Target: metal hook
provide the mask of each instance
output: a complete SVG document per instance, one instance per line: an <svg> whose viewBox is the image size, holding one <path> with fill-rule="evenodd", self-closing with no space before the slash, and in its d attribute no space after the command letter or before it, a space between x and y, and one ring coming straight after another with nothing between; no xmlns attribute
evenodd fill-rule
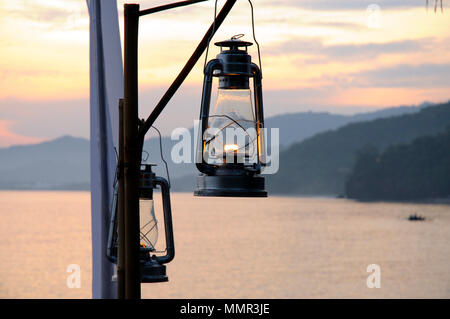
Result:
<svg viewBox="0 0 450 319"><path fill-rule="evenodd" d="M231 37L232 40L236 40L241 38L244 37L245 34L238 34Z"/></svg>

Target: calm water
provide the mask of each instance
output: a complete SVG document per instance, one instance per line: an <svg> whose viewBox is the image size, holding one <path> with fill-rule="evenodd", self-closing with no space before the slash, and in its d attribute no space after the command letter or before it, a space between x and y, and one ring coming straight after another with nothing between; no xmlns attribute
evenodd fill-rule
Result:
<svg viewBox="0 0 450 319"><path fill-rule="evenodd" d="M450 298L450 205L374 203L357 203L341 199L305 198L231 199L209 198L195 198L190 194L173 194L172 199L177 257L168 267L169 283L143 285L143 297L148 298L416 298ZM91 298L90 194L86 192L0 192L0 298ZM66 283L68 264L79 264L81 268L81 289L68 289ZM366 284L367 268L371 263L381 266L381 288L368 289ZM411 222L406 220L411 213L419 213L428 219L423 222Z"/></svg>

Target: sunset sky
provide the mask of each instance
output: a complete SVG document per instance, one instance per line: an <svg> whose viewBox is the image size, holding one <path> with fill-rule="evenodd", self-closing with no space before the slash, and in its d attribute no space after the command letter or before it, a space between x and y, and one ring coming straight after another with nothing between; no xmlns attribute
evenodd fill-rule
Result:
<svg viewBox="0 0 450 319"><path fill-rule="evenodd" d="M444 0L444 12L434 12L433 8L426 9L426 0L342 0L284 0L278 1L254 0L257 39L261 46L264 77L263 81L266 116L290 112L310 111L325 111L348 114L391 106L420 104L425 101L442 102L450 99L450 8L448 1ZM34 143L68 134L83 137L89 137L89 17L85 0L0 0L0 147L16 144ZM161 95L181 69L212 21L214 1L203 3L142 18L140 24L140 51L139 70L141 115L146 117ZM198 114L201 92L203 57L156 124L166 132L177 126L191 127ZM252 41L250 8L247 1L239 0L213 41L222 40L243 32L246 40ZM167 1L133 1L141 4L142 9L171 2ZM123 4L130 1L118 0L121 31L123 27ZM213 58L218 50L212 45L209 58ZM257 61L256 51L253 46L250 52Z"/></svg>

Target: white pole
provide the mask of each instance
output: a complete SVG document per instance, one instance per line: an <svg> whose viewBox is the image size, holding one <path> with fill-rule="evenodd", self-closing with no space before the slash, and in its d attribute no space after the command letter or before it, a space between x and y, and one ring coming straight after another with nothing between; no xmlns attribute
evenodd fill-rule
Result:
<svg viewBox="0 0 450 319"><path fill-rule="evenodd" d="M90 17L90 126L91 156L91 186L92 250L92 295L93 299L106 298L115 298L117 294L116 283L112 281L113 271L113 266L106 257L106 249L108 234L110 210L113 190L113 183L117 162L115 150L118 146L118 102L123 92L123 74L121 44L119 30L117 6L116 0L87 0Z"/></svg>

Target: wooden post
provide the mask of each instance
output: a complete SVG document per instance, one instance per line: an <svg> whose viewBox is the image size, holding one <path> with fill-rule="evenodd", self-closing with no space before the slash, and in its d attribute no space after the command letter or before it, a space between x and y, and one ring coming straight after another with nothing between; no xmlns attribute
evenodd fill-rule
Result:
<svg viewBox="0 0 450 319"><path fill-rule="evenodd" d="M181 85L209 44L209 40L219 27L237 0L228 0L207 32L184 68L145 122L139 128L138 109L138 33L139 17L144 15L199 2L203 0L188 0L158 7L140 12L138 4L124 4L124 11L125 28L124 35L124 99L121 104L123 109L120 114L119 151L120 172L118 212L119 232L118 263L118 298L133 299L140 299L141 293L140 255L139 203L139 177L143 143L145 134Z"/></svg>
<svg viewBox="0 0 450 319"><path fill-rule="evenodd" d="M139 194L138 189L141 154L139 144L137 139L138 133L138 40L139 8L139 4L125 4L124 9L125 9L124 58L124 97L125 101L123 114L124 170L124 200L125 214L124 218L125 262L125 299L140 299L141 293L139 246L140 239L139 235L140 231L139 226Z"/></svg>
<svg viewBox="0 0 450 319"><path fill-rule="evenodd" d="M125 100L120 98L119 105L119 141L118 186L118 206L117 210L118 228L118 249L117 253L118 257L117 268L117 299L125 299L125 230L124 217L125 219L124 210L125 212L124 203L124 139L123 132L124 134L123 115Z"/></svg>

